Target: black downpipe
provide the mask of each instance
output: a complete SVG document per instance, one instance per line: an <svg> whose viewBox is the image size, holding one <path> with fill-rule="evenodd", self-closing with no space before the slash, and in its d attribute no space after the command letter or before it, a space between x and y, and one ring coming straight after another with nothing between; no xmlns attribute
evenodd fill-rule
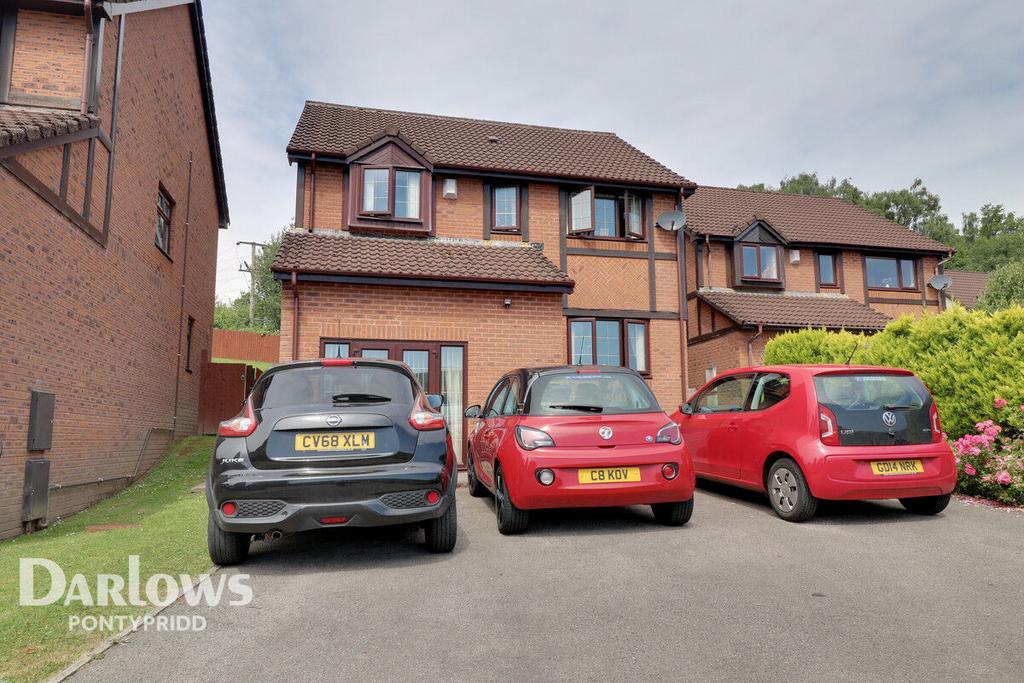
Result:
<svg viewBox="0 0 1024 683"><path fill-rule="evenodd" d="M193 169L193 157L191 151L189 158L185 216L182 273L181 277L178 334L178 343L174 397L174 411L172 425L172 433L176 430L179 408L179 393L181 373L182 351L183 342L182 337L187 275L190 214L190 205Z"/></svg>

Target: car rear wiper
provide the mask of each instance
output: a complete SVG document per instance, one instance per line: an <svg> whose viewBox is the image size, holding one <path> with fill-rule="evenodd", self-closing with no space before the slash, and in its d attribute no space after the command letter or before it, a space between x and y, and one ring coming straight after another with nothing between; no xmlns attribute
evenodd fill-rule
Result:
<svg viewBox="0 0 1024 683"><path fill-rule="evenodd" d="M342 393L331 396L334 404L372 403L391 402L390 398L385 396L367 393Z"/></svg>
<svg viewBox="0 0 1024 683"><path fill-rule="evenodd" d="M551 408L567 410L575 410L598 413L603 412L604 408L602 406L578 404L557 404L553 405L550 405Z"/></svg>
<svg viewBox="0 0 1024 683"><path fill-rule="evenodd" d="M887 404L883 406L886 410L909 409L914 409L920 407L920 406L905 404Z"/></svg>

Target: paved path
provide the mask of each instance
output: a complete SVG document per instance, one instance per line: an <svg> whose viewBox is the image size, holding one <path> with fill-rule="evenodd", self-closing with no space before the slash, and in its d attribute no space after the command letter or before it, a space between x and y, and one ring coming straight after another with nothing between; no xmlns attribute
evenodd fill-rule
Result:
<svg viewBox="0 0 1024 683"><path fill-rule="evenodd" d="M708 485L698 491L694 517L689 526L675 530L657 526L646 508L536 514L527 535L507 539L496 532L490 499L474 499L459 489L460 533L454 555L430 556L416 543L418 534L404 530L319 532L258 545L242 571L249 572L256 599L247 607L196 608L174 605L165 614L203 614L209 622L205 633L137 633L76 674L75 682L132 680L402 680L444 678L459 680L648 680L656 678L734 680L1020 680L1024 669L1024 514L954 503L938 518L907 515L896 503L826 504L814 521L797 526L778 520L760 497Z"/></svg>

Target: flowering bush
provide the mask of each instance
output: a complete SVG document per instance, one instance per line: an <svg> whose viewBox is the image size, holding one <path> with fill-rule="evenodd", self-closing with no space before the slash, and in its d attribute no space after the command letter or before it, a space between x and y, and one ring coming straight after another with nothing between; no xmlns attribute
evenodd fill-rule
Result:
<svg viewBox="0 0 1024 683"><path fill-rule="evenodd" d="M1013 429L991 419L976 423L975 431L951 442L958 469L957 492L983 497L1009 504L1024 505L1024 433L1013 433ZM1001 422L1008 422L1012 409L1004 398L996 398L993 405ZM1024 413L1024 404L1019 409Z"/></svg>

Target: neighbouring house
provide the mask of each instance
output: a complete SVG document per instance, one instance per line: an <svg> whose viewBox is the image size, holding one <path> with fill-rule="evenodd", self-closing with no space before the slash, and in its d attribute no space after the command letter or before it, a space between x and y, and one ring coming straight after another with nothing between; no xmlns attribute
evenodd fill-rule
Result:
<svg viewBox="0 0 1024 683"><path fill-rule="evenodd" d="M762 362L765 343L781 331L809 327L871 332L882 329L891 319L907 313L938 312L945 307L942 293L928 285L932 276L942 272L942 260L953 254L949 247L842 199L700 186L685 204L688 217L686 236L688 266L689 352L691 381L699 383L724 370Z"/></svg>
<svg viewBox="0 0 1024 683"><path fill-rule="evenodd" d="M945 274L950 278L950 285L945 291L947 298L947 306L956 303L968 309L972 309L986 289L990 273L984 272L946 270Z"/></svg>
<svg viewBox="0 0 1024 683"><path fill-rule="evenodd" d="M685 261L678 258L682 235L654 227L657 215L676 208L696 186L613 134L307 102L286 151L297 167L296 230L286 233L272 270L282 282L281 360L353 355L404 360L428 390L445 392L447 416L461 451L465 405L484 402L494 382L509 368L570 363L628 365L643 373L665 407L678 405L685 393L680 288Z"/></svg>
<svg viewBox="0 0 1024 683"><path fill-rule="evenodd" d="M227 227L228 213L200 3L180 0L140 1L5 0L0 3L0 261L2 353L0 360L0 537L11 536L77 510L125 486L154 462L172 437L196 432L200 383L211 345L218 228Z"/></svg>

